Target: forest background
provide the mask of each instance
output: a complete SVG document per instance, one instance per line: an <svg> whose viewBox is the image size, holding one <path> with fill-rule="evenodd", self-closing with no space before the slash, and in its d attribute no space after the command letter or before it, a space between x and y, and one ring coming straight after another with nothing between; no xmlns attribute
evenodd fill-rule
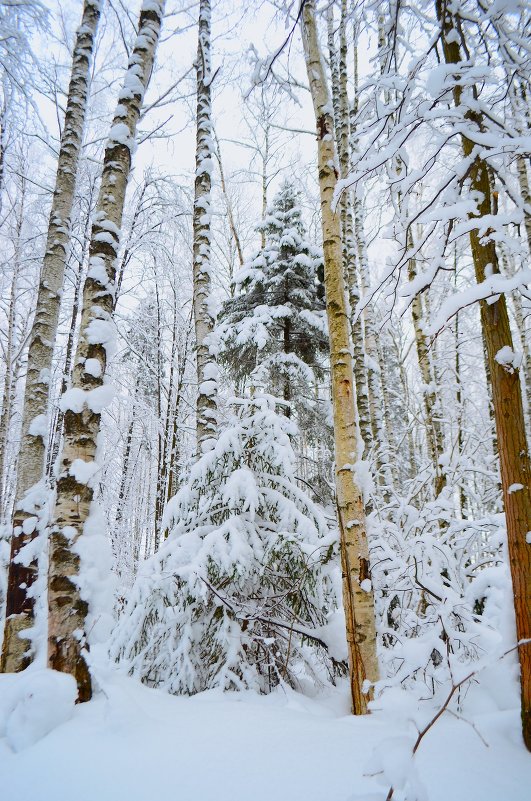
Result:
<svg viewBox="0 0 531 801"><path fill-rule="evenodd" d="M307 695L349 679L353 712L364 715L373 697L394 700L402 691L433 714L450 706L460 715L466 696L488 686L493 704L519 693L525 743L531 742L529 399L531 394L528 4L168 4L162 25L160 0L133 10L120 2L84 3L85 26L79 29L81 4L1 3L0 231L5 256L1 269L0 598L7 615L1 669L7 673L47 665L74 676L79 700L89 700L98 664L116 663L146 683L181 695L216 688L267 692L285 684ZM71 213L50 217L58 155L74 141L63 125L68 100L78 135L83 134L77 164L58 173L76 179ZM82 38L89 68L86 120L75 120L71 56ZM63 247L66 270L56 293L43 281L43 259ZM42 298L49 294L60 314L52 339L35 332L47 314ZM32 348L49 349L51 369L37 369ZM392 769L382 768L391 789L401 783ZM401 779L420 798L413 773ZM44 414L30 408L45 394Z"/></svg>

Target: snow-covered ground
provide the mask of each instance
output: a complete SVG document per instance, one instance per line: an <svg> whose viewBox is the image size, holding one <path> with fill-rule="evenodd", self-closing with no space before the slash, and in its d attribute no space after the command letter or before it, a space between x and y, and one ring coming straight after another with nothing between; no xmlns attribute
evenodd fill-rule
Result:
<svg viewBox="0 0 531 801"><path fill-rule="evenodd" d="M408 750L415 731L400 716L377 712L360 720L348 714L346 687L315 701L282 687L267 697L250 693L224 694L213 690L191 698L170 696L161 691L146 688L133 679L106 670L100 677L100 687L93 702L73 707L75 691L71 677L35 670L19 676L0 675L0 775L1 799L21 801L384 801L389 788L388 778L367 775L382 767L398 781L407 774L414 779L406 794L397 790L393 798L411 800L420 781L428 801L528 801L531 784L531 758L521 742L517 709L487 708L464 721L447 714L428 732L415 758L414 775L408 765Z"/></svg>

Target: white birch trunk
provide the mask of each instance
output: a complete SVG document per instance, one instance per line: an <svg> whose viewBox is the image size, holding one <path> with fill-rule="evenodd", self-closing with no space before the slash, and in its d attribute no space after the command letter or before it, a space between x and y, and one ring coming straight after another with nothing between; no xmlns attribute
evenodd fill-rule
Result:
<svg viewBox="0 0 531 801"><path fill-rule="evenodd" d="M350 679L354 714L365 714L371 695L369 683L378 679L374 602L370 578L369 556L362 493L356 482L355 467L358 458L352 354L347 313L346 293L343 275L339 216L333 212L331 205L337 181L336 159L330 97L322 55L317 34L314 0L306 0L302 14L302 34L308 78L315 112L318 148L318 163L325 270L326 305L329 328L336 471L336 488L343 571L344 601L349 651Z"/></svg>
<svg viewBox="0 0 531 801"><path fill-rule="evenodd" d="M208 339L214 327L211 304L211 175L214 157L211 116L211 74L210 51L211 5L209 0L200 0L199 11L197 59L196 63L197 87L196 170L193 218L193 301L196 341L196 353L198 392L196 408L197 422L197 450L199 454L211 447L216 430L217 392L217 366L209 348Z"/></svg>
<svg viewBox="0 0 531 801"><path fill-rule="evenodd" d="M0 421L0 523L7 519L7 512L6 507L7 501L6 494L6 457L9 439L9 432L12 407L11 401L12 397L12 388L14 368L13 350L15 329L16 294L17 276L17 266L15 265L10 286L8 315L7 316L7 338L5 350L5 373L3 382Z"/></svg>
<svg viewBox="0 0 531 801"><path fill-rule="evenodd" d="M341 241L344 278L347 287L350 305L350 324L353 349L353 363L359 431L363 445L361 456L371 449L373 443L365 358L365 350L364 335L361 317L353 315L360 299L359 279L356 269L356 249L352 205L350 193L344 193L340 202ZM337 148L341 179L345 178L350 170L349 137L350 131L349 108L347 82L347 53L344 8L345 0L342 0L340 30L340 48L339 59L335 43L333 5L329 7L327 15L328 45L332 82L332 94L336 133Z"/></svg>
<svg viewBox="0 0 531 801"><path fill-rule="evenodd" d="M416 294L411 304L417 358L423 385L423 399L425 418L426 439L429 458L432 464L434 472L434 492L436 499L446 484L446 478L439 461L444 449L443 428L438 414L437 391L437 384L431 358L429 344L423 326L424 315L421 294ZM408 261L408 278L412 282L417 275L415 258Z"/></svg>
<svg viewBox="0 0 531 801"><path fill-rule="evenodd" d="M85 656L87 645L85 626L88 603L79 590L80 559L78 542L84 535L83 530L89 514L94 489L84 475L96 468L95 461L102 408L109 402L104 385L107 351L114 339L112 316L115 303L116 261L126 190L130 174L136 131L144 95L150 79L163 16L164 0L144 0L140 14L137 38L132 52L105 150L102 177L91 236L88 273L83 294L80 334L75 357L72 387L63 397L64 421L64 438L50 540L48 595L49 612L48 663L50 668L73 674L78 686L78 701L85 701L91 698L91 679Z"/></svg>
<svg viewBox="0 0 531 801"><path fill-rule="evenodd" d="M22 421L22 435L19 460L8 580L6 621L0 670L7 672L23 670L31 659L31 640L19 636L34 623L34 600L31 590L37 578L37 563L34 559L27 567L18 560L18 554L38 533L38 525L26 522L27 534L23 530L24 522L39 513L39 499L35 494L35 488L44 478L44 462L49 399L49 387L66 261L68 254L72 207L87 104L91 60L95 36L100 15L100 0L85 0L81 25L78 30L73 55L72 69L63 132L61 139L55 188L49 220L46 249L42 267L35 315L29 344L27 374Z"/></svg>

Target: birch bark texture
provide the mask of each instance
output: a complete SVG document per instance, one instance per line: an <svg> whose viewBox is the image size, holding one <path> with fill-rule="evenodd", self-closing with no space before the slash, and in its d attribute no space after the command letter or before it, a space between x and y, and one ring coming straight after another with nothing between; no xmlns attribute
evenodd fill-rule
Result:
<svg viewBox="0 0 531 801"><path fill-rule="evenodd" d="M211 107L211 5L210 0L199 0L198 44L196 66L197 88L196 151L196 166L193 217L193 302L196 344L196 357L198 388L196 407L197 451L199 455L212 447L216 429L217 395L217 365L209 347L209 338L214 328L214 313L211 301L211 176L214 164L214 149Z"/></svg>
<svg viewBox="0 0 531 801"><path fill-rule="evenodd" d="M444 441L437 396L438 388L433 368L429 343L423 327L424 313L421 293L416 293L411 303L411 308L418 365L423 384L423 400L425 419L426 440L429 458L434 471L434 496L438 497L446 485L446 477L443 472L440 460L444 451ZM408 260L408 278L411 283L417 275L416 259L412 257ZM411 237L408 244L410 249L414 248Z"/></svg>
<svg viewBox="0 0 531 801"><path fill-rule="evenodd" d="M8 296L7 333L4 356L5 362L5 369L1 397L0 430L0 519L2 523L10 516L6 506L7 485L6 468L6 457L8 448L10 424L12 409L11 401L13 390L15 362L14 357L14 341L15 333L17 284L18 274L17 265L18 259L15 252L15 262Z"/></svg>
<svg viewBox="0 0 531 801"><path fill-rule="evenodd" d="M326 308L329 328L334 432L337 505L342 559L344 601L348 644L353 714L366 714L371 696L370 684L378 680L374 601L370 578L369 555L364 509L361 488L356 484L355 465L358 459L358 436L355 412L352 348L350 340L345 285L342 268L340 218L331 208L337 181L337 174L332 107L316 25L314 0L306 0L302 9L301 28L307 72L316 120L318 151L318 166L325 273Z"/></svg>
<svg viewBox="0 0 531 801"><path fill-rule="evenodd" d="M90 79L90 69L101 8L101 0L85 0L80 25L76 34L63 131L61 137L54 192L48 226L46 247L39 284L35 314L30 337L22 419L22 429L9 563L5 629L0 667L0 672L15 672L25 669L31 660L31 640L21 635L33 625L35 600L32 593L38 571L37 560L32 558L28 565L19 553L39 534L38 515L43 494L38 487L44 479L45 444L49 427L48 414L50 381L66 262L68 257L72 209L86 114Z"/></svg>
<svg viewBox="0 0 531 801"><path fill-rule="evenodd" d="M327 12L328 45L332 86L332 101L334 112L334 122L340 177L345 178L350 171L349 137L350 129L347 83L347 65L346 14L342 0L339 30L340 47L338 56L335 39L334 6L330 5ZM353 350L353 367L359 431L364 448L364 452L368 452L373 444L366 370L364 335L361 316L351 315L351 335ZM345 193L340 199L340 222L342 255L344 279L348 291L351 313L355 311L360 299L359 279L356 268L356 245L354 235L354 224L351 197Z"/></svg>
<svg viewBox="0 0 531 801"><path fill-rule="evenodd" d="M518 649L521 687L521 711L524 743L531 750L531 516L531 466L525 428L519 368L508 364L499 356L504 352L514 352L505 294L501 294L494 302L480 301L480 311L483 336L487 352L497 436L510 566L513 586L517 641L528 641ZM473 141L462 133L461 138L463 153L470 163L468 174L471 192L479 198L477 212L470 218L480 218L492 214L495 210L488 164L480 155ZM460 24L444 0L435 0L436 12L440 24L443 53L447 64L462 65ZM494 240L480 234L480 227L470 230L470 242L477 283L485 281L486 277L500 272L498 257ZM474 107L465 113L467 121L482 131L482 112ZM461 106L463 90L462 85L455 85L453 94L456 108Z"/></svg>
<svg viewBox="0 0 531 801"><path fill-rule="evenodd" d="M104 382L108 352L113 348L114 334L112 315L114 310L117 254L126 191L131 169L136 131L145 92L150 80L164 12L164 0L144 0L141 8L137 36L122 86L105 150L101 183L93 222L89 252L89 267L83 294L80 332L73 371L72 388L62 396L61 405L64 412L64 439L50 539L48 588L49 631L48 636L48 667L74 675L78 688L78 701L90 700L92 692L91 679L86 657L88 648L85 622L89 603L80 590L81 550L94 491L92 481L98 469L96 458L101 412L112 398L112 388Z"/></svg>

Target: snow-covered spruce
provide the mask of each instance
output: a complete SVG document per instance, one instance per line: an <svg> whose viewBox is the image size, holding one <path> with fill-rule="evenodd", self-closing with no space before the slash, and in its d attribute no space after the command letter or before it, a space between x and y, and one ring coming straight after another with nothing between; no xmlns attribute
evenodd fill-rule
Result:
<svg viewBox="0 0 531 801"><path fill-rule="evenodd" d="M113 638L113 655L132 673L150 685L162 687L174 693L192 694L210 688L235 689L250 688L265 693L282 681L300 689L308 678L312 683L330 680L341 666L332 657L338 655L335 647L325 648L327 624L337 608L340 579L337 554L337 532L330 529L321 511L298 486L294 471L295 459L290 440L296 432L293 422L275 411L277 399L265 395L249 400L235 400L233 417L211 451L207 452L193 465L189 480L169 504L165 521L171 532L162 548L142 566Z"/></svg>
<svg viewBox="0 0 531 801"><path fill-rule="evenodd" d="M246 379L250 385L267 387L295 408L302 427L307 431L317 410L315 383L321 377L328 352L328 338L324 308L324 290L322 284L322 254L309 241L301 216L300 200L293 185L285 181L258 229L265 232L265 245L236 277L237 294L224 304L215 334L220 360L227 365L235 379L242 384Z"/></svg>

